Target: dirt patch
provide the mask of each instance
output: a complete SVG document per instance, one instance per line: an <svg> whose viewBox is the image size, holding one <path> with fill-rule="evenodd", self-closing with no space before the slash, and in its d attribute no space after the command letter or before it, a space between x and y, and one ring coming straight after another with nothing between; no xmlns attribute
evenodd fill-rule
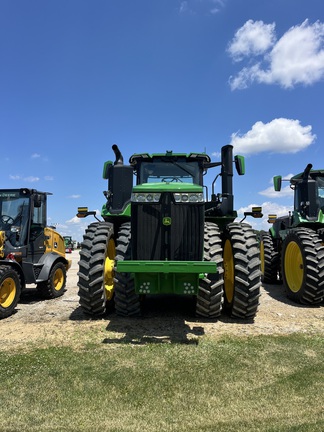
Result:
<svg viewBox="0 0 324 432"><path fill-rule="evenodd" d="M17 307L16 313L6 319L0 321L1 337L1 349L23 348L28 346L63 345L68 345L76 347L87 340L105 344L129 342L139 344L149 342L197 343L200 336L205 335L215 337L225 334L247 336L253 335L288 334L296 332L324 334L324 305L312 307L295 304L286 298L282 285L266 285L261 288L260 306L254 322L246 322L234 320L224 316L215 322L206 322L193 317L191 300L177 297L164 297L147 299L144 317L136 319L120 318L113 312L106 317L98 319L92 319L84 315L79 305L77 282L78 261L79 257L78 250L71 253L72 266L68 273L67 289L64 295L57 299L45 301L40 299L35 288L31 287L27 289Z"/></svg>

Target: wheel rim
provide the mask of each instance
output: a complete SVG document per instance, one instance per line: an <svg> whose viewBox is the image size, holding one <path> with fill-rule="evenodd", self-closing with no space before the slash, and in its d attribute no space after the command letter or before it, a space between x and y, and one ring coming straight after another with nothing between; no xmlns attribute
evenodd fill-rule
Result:
<svg viewBox="0 0 324 432"><path fill-rule="evenodd" d="M17 289L15 281L11 278L9 277L4 280L0 287L0 304L3 308L7 308L10 307L13 302L15 298Z"/></svg>
<svg viewBox="0 0 324 432"><path fill-rule="evenodd" d="M234 259L233 255L232 246L230 240L226 240L224 247L224 285L226 298L229 303L233 302L234 293L234 283L235 279L234 268Z"/></svg>
<svg viewBox="0 0 324 432"><path fill-rule="evenodd" d="M264 243L262 240L260 243L260 255L261 267L261 271L262 275L264 275L265 269L265 265L264 248Z"/></svg>
<svg viewBox="0 0 324 432"><path fill-rule="evenodd" d="M64 274L62 268L58 268L55 272L54 274L53 281L54 288L56 291L60 291L62 288L64 284Z"/></svg>
<svg viewBox="0 0 324 432"><path fill-rule="evenodd" d="M287 245L285 253L284 262L285 276L288 287L292 292L297 293L301 288L303 283L304 275L304 269L303 258L302 253L299 246L296 242L292 241Z"/></svg>
<svg viewBox="0 0 324 432"><path fill-rule="evenodd" d="M104 267L104 290L106 298L108 301L112 299L114 288L114 276L115 254L116 256L115 248L115 244L113 239L110 239L108 243L105 260Z"/></svg>

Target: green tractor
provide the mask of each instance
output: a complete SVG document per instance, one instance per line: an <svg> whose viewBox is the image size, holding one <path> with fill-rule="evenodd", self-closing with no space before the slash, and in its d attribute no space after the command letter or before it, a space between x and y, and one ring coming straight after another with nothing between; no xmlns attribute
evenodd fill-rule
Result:
<svg viewBox="0 0 324 432"><path fill-rule="evenodd" d="M296 302L307 304L316 304L322 302L324 297L324 174L324 170L312 170L312 165L308 164L303 172L293 176L290 180L290 186L294 191L294 210L286 216L277 218L276 215L269 215L269 223L273 223L269 231L261 233L260 249L262 278L265 283L277 283L282 281L288 297ZM281 191L282 176L274 176L274 187L276 191Z"/></svg>
<svg viewBox="0 0 324 432"><path fill-rule="evenodd" d="M72 238L72 236L63 236L65 247L65 249L67 253L71 253L74 249L74 242Z"/></svg>
<svg viewBox="0 0 324 432"><path fill-rule="evenodd" d="M229 144L221 149L221 162L212 162L208 155L199 153L181 154L170 151L159 154L135 154L130 157L128 165L124 165L121 153L117 146L112 146L116 158L115 162L108 161L104 164L103 178L108 180L108 190L104 192L106 200L101 213L104 222L97 219L95 211L88 211L88 207L78 208L78 217L95 216L98 221L90 224L86 229L81 245L78 276L80 304L86 314L101 315L109 309L113 299L116 313L121 316L135 316L141 314L141 304L146 295L171 294L194 296L196 315L212 319L219 317L224 308L231 316L246 319L253 319L256 314L259 302L261 278L259 250L256 235L249 224L234 222L238 214L233 209L233 194L232 190L233 162L239 174L245 174L244 157L237 155L233 161L233 149ZM218 166L222 169L212 184L211 200L208 200L208 191L202 180L208 169ZM222 193L214 194L214 186L219 174L222 182ZM260 211L244 214L258 216Z"/></svg>
<svg viewBox="0 0 324 432"><path fill-rule="evenodd" d="M61 296L65 292L66 274L71 265L71 261L65 258L65 250L63 238L53 228L46 225L47 193L25 188L19 189L0 189L0 319L11 315L19 301L21 293L28 284L35 284L42 297L49 299Z"/></svg>

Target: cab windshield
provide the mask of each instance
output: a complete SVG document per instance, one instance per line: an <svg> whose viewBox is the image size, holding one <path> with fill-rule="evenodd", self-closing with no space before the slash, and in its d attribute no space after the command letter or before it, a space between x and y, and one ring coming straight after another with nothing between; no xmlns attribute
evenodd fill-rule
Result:
<svg viewBox="0 0 324 432"><path fill-rule="evenodd" d="M194 161L193 162L181 161L174 161L170 160L166 161L143 162L140 164L138 180L139 184L164 182L168 183L175 182L196 184L200 184L200 171L198 162Z"/></svg>
<svg viewBox="0 0 324 432"><path fill-rule="evenodd" d="M317 192L318 196L319 206L323 211L324 209L324 177L318 177L316 178L317 188Z"/></svg>
<svg viewBox="0 0 324 432"><path fill-rule="evenodd" d="M25 196L20 195L19 191L0 191L0 231L4 231L6 235L6 239L14 246L19 246L23 245L26 239L28 223L30 203L30 198Z"/></svg>

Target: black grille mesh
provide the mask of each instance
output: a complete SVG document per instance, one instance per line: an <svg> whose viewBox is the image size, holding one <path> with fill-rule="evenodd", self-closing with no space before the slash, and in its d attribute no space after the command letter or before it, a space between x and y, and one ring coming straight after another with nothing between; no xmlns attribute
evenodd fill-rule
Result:
<svg viewBox="0 0 324 432"><path fill-rule="evenodd" d="M174 203L170 197L164 197L161 203L157 204L147 203L136 203L132 204L132 245L133 259L138 260L170 260L200 261L203 257L204 210L204 204L198 204ZM171 225L163 225L163 217L171 217Z"/></svg>

